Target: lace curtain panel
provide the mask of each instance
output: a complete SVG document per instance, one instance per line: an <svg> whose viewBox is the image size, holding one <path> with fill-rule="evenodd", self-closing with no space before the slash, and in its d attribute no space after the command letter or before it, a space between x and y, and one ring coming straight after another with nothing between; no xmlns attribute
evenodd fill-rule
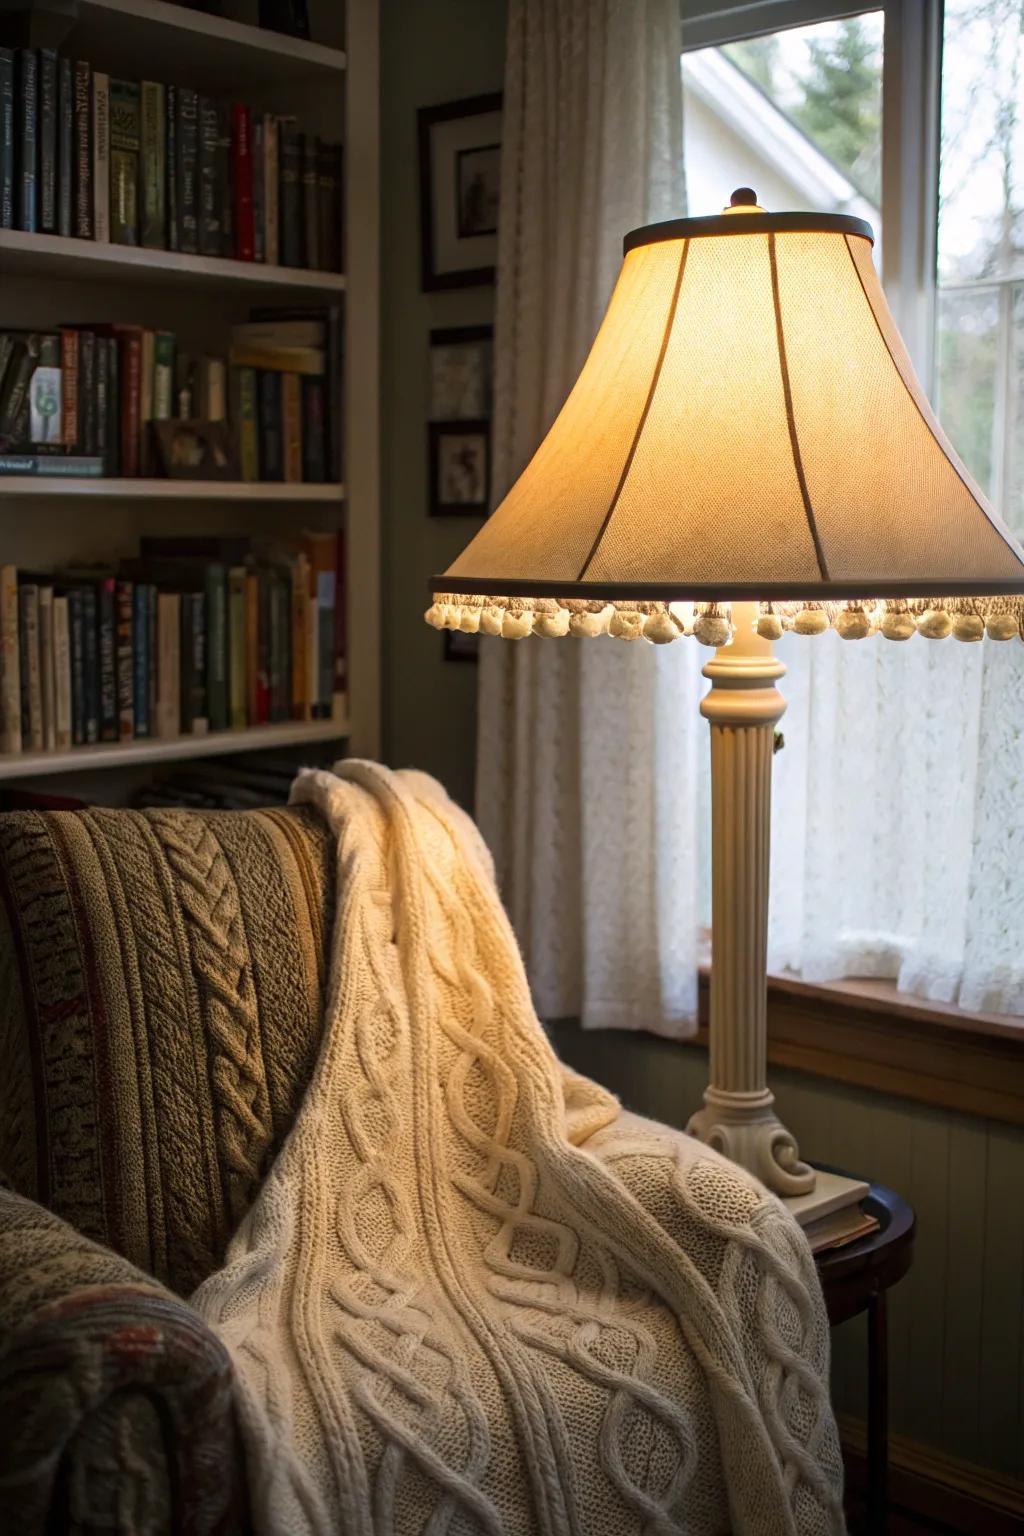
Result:
<svg viewBox="0 0 1024 1536"><path fill-rule="evenodd" d="M892 978L910 992L974 1009L1024 1013L1024 671L1021 645L870 641L852 645L831 634L810 642L788 635L778 648L786 667L785 749L775 759L769 965L819 981L854 975ZM533 638L519 642L481 640L476 814L493 854L542 1017L577 1016L586 1027L641 1028L679 1037L695 1028L699 934L707 918L708 732L698 712L704 651L696 644L658 647L602 639L555 643ZM499 499L528 461L571 387L598 327L621 260L621 236L632 227L685 212L677 0L511 0L505 89L496 330L494 487Z"/></svg>

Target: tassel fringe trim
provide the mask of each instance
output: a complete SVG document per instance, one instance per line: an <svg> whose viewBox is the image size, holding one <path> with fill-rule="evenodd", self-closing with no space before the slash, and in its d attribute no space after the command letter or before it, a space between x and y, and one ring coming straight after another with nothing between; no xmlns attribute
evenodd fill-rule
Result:
<svg viewBox="0 0 1024 1536"><path fill-rule="evenodd" d="M519 640L532 634L548 637L609 635L616 638L663 644L687 635L712 648L728 643L734 632L731 603L604 602L584 599L508 598L438 593L424 617L433 627ZM952 637L961 641L1024 639L1024 596L975 598L888 599L855 601L760 602L757 606L757 631L764 639L777 640L787 631L814 636L833 628L843 639L860 639L879 634L892 641L906 640L916 633L933 640Z"/></svg>

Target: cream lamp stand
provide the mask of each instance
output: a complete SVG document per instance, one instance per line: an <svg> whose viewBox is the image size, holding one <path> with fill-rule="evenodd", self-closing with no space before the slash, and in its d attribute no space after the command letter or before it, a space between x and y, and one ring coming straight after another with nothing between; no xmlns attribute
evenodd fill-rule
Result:
<svg viewBox="0 0 1024 1536"><path fill-rule="evenodd" d="M689 634L716 651L703 670L712 685L700 706L711 727L713 913L709 1085L688 1129L751 1171L785 1199L803 1223L859 1197L864 1188L801 1163L795 1139L776 1116L766 1078L766 971L771 769L775 726L786 705L775 685L784 671L771 646L786 630L835 642L879 635L888 641L1019 639L1024 611L1024 553L965 472L930 409L888 308L871 259L872 231L863 221L843 215L764 212L749 189L740 189L722 214L651 225L625 236L623 266L598 335L576 384L534 457L471 543L433 587L430 624L513 639L605 636L661 644Z"/></svg>

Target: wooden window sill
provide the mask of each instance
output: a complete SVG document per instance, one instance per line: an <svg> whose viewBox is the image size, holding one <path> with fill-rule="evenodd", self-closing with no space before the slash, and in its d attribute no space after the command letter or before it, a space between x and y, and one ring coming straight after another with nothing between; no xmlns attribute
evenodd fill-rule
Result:
<svg viewBox="0 0 1024 1536"><path fill-rule="evenodd" d="M770 976L768 987L768 1059L771 1066L788 1068L927 1104L1024 1126L1024 1020L996 1014L971 1014L954 1006L922 1000L898 991L893 983L873 980L849 980L822 985L806 983L794 975ZM691 1044L707 1045L708 969L702 966L700 980L700 1026Z"/></svg>

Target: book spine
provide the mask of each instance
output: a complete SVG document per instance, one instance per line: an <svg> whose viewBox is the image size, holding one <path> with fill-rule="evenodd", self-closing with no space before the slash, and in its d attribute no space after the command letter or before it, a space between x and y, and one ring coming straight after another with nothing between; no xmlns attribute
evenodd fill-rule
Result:
<svg viewBox="0 0 1024 1536"><path fill-rule="evenodd" d="M307 710L306 719L318 718L322 712L320 708L317 691L319 674L319 647L320 631L318 601L315 591L307 598L306 609L306 637L307 655L306 660Z"/></svg>
<svg viewBox="0 0 1024 1536"><path fill-rule="evenodd" d="M94 239L109 242L111 237L110 206L110 156L111 152L110 81L108 73L94 71L92 86L92 146Z"/></svg>
<svg viewBox="0 0 1024 1536"><path fill-rule="evenodd" d="M238 260L254 261L254 232L252 126L250 112L246 106L237 103L232 105L232 161L234 204L233 208L234 254Z"/></svg>
<svg viewBox="0 0 1024 1536"><path fill-rule="evenodd" d="M212 561L205 569L206 649L207 703L206 708L210 730L226 730L229 722L228 677L228 624L226 575L224 565Z"/></svg>
<svg viewBox="0 0 1024 1536"><path fill-rule="evenodd" d="M308 269L318 268L320 251L319 214L318 151L318 139L313 135L304 133L301 137L302 143L302 194L303 216L303 263Z"/></svg>
<svg viewBox="0 0 1024 1536"><path fill-rule="evenodd" d="M333 647L335 623L336 571L332 569L317 571L316 590L318 613L318 666L316 690L320 716L330 715L334 686L334 668Z"/></svg>
<svg viewBox="0 0 1024 1536"><path fill-rule="evenodd" d="M95 372L96 338L91 331L81 331L79 335L78 439L83 454L91 456L96 454L96 405Z"/></svg>
<svg viewBox="0 0 1024 1536"><path fill-rule="evenodd" d="M34 232L37 228L38 86L38 57L34 49L19 49L18 54L18 115L16 153L17 173L17 226L20 230Z"/></svg>
<svg viewBox="0 0 1024 1536"><path fill-rule="evenodd" d="M274 722L288 720L291 710L291 679L290 656L291 624L291 602L290 583L280 571L274 570L272 574L271 600L272 604L271 671L271 718Z"/></svg>
<svg viewBox="0 0 1024 1536"><path fill-rule="evenodd" d="M304 554L300 554L292 561L291 574L291 717L299 721L307 718L307 693L308 689L306 629L309 586L309 571L308 560Z"/></svg>
<svg viewBox="0 0 1024 1536"><path fill-rule="evenodd" d="M82 589L84 699L84 722L85 740L87 744L95 744L100 740L101 720L101 677L99 619L100 607L96 585L89 584Z"/></svg>
<svg viewBox="0 0 1024 1536"><path fill-rule="evenodd" d="M85 691L84 608L84 588L74 587L67 592L69 640L71 723L72 745L81 746L86 742L85 725L86 710Z"/></svg>
<svg viewBox="0 0 1024 1536"><path fill-rule="evenodd" d="M148 588L145 582L135 582L132 591L132 709L135 738L148 738L151 733L149 710L149 677L151 662L149 651Z"/></svg>
<svg viewBox="0 0 1024 1536"><path fill-rule="evenodd" d="M118 707L116 583L113 578L104 578L100 584L97 595L98 610L97 615L100 738L104 742L117 741L119 732Z"/></svg>
<svg viewBox="0 0 1024 1536"><path fill-rule="evenodd" d="M21 675L19 648L19 614L17 569L9 564L0 568L0 751L6 754L20 753L22 746Z"/></svg>
<svg viewBox="0 0 1024 1536"><path fill-rule="evenodd" d="M40 337L38 362L30 381L29 402L29 439L33 446L52 451L63 448L61 413L60 337L56 334L45 334Z"/></svg>
<svg viewBox="0 0 1024 1536"><path fill-rule="evenodd" d="M198 161L199 217L198 236L200 253L207 256L221 256L222 225L217 185L218 114L216 101L203 95L198 102Z"/></svg>
<svg viewBox="0 0 1024 1536"><path fill-rule="evenodd" d="M232 729L244 729L247 717L246 636L246 585L247 573L244 567L232 567L228 573L228 648L229 670L229 724Z"/></svg>
<svg viewBox="0 0 1024 1536"><path fill-rule="evenodd" d="M43 731L39 636L39 588L33 583L25 583L19 589L19 636L22 737L26 750L40 752L43 748Z"/></svg>
<svg viewBox="0 0 1024 1536"><path fill-rule="evenodd" d="M38 454L19 454L0 453L0 476L17 475L35 475L56 478L79 477L98 478L104 474L104 463L98 456L69 455L43 452Z"/></svg>
<svg viewBox="0 0 1024 1536"><path fill-rule="evenodd" d="M55 748L59 751L67 751L72 743L72 698L71 649L68 596L54 596L52 618L53 624Z"/></svg>
<svg viewBox="0 0 1024 1536"><path fill-rule="evenodd" d="M16 342L6 373L0 398L0 450L17 441L26 402L29 384L38 354L38 343L33 350L31 337Z"/></svg>
<svg viewBox="0 0 1024 1536"><path fill-rule="evenodd" d="M180 250L185 253L198 253L198 99L195 91L186 87L177 87L176 175L177 191L177 218Z"/></svg>
<svg viewBox="0 0 1024 1536"><path fill-rule="evenodd" d="M266 261L265 245L265 203L264 180L265 161L263 151L264 118L258 115L251 120L252 143L251 148L252 192L253 259L260 264Z"/></svg>
<svg viewBox="0 0 1024 1536"><path fill-rule="evenodd" d="M13 51L8 48L0 48L0 228L9 229L15 226L15 178L16 174L15 161L15 72Z"/></svg>
<svg viewBox="0 0 1024 1536"><path fill-rule="evenodd" d="M141 422L141 367L142 340L139 332L123 333L120 355L121 434L121 474L126 477L134 477L140 473L139 453Z"/></svg>
<svg viewBox="0 0 1024 1536"><path fill-rule="evenodd" d="M101 339L106 348L108 369L107 450L106 473L114 477L121 473L121 446L120 442L121 392L120 350L117 337L112 336Z"/></svg>
<svg viewBox="0 0 1024 1536"><path fill-rule="evenodd" d="M293 119L283 118L278 120L279 196L279 246L281 263L286 266L301 267L303 259L302 155L301 136Z"/></svg>
<svg viewBox="0 0 1024 1536"><path fill-rule="evenodd" d="M252 369L240 367L232 369L231 375L234 398L233 418L237 439L240 475L243 481L254 482L259 480L259 450L257 426L256 373Z"/></svg>
<svg viewBox="0 0 1024 1536"><path fill-rule="evenodd" d="M181 733L181 594L160 592L157 598L157 678L158 700L156 715L157 735L163 739L172 739Z"/></svg>
<svg viewBox="0 0 1024 1536"><path fill-rule="evenodd" d="M171 332L162 331L154 333L154 347L153 366L154 370L152 420L167 420L171 418L173 409L175 362L175 337Z"/></svg>
<svg viewBox="0 0 1024 1536"><path fill-rule="evenodd" d="M133 82L114 79L110 83L110 237L113 242L134 246L139 245L139 200L138 196L141 135L139 85Z"/></svg>
<svg viewBox="0 0 1024 1536"><path fill-rule="evenodd" d="M65 328L60 331L61 341L62 432L65 447L72 452L79 446L78 394L79 386L79 333L72 328Z"/></svg>
<svg viewBox="0 0 1024 1536"><path fill-rule="evenodd" d="M110 439L110 350L105 337L99 335L95 338L94 347L95 453L103 461L105 473L109 473Z"/></svg>
<svg viewBox="0 0 1024 1536"><path fill-rule="evenodd" d="M43 750L54 751L56 742L55 699L54 616L54 595L52 586L44 583L38 586L38 638Z"/></svg>
<svg viewBox="0 0 1024 1536"><path fill-rule="evenodd" d="M176 172L177 160L177 87L172 84L165 87L165 236L167 249L173 251L179 250L178 203L178 185Z"/></svg>
<svg viewBox="0 0 1024 1536"><path fill-rule="evenodd" d="M257 375L259 438L260 460L260 479L266 481L282 481L284 476L281 375L272 371L260 371Z"/></svg>
<svg viewBox="0 0 1024 1536"><path fill-rule="evenodd" d="M232 111L230 102L222 101L217 104L217 143L215 159L215 174L217 206L220 223L220 256L229 258L235 255L234 236L234 207L233 184L234 180Z"/></svg>
<svg viewBox="0 0 1024 1536"><path fill-rule="evenodd" d="M164 248L166 239L165 160L165 87L158 82L143 81L141 87L141 168L142 190L142 246L150 248Z"/></svg>
<svg viewBox="0 0 1024 1536"><path fill-rule="evenodd" d="M245 581L245 661L246 683L246 720L251 727L259 723L260 690L259 685L260 652L259 641L260 617L260 586L258 573L247 570Z"/></svg>
<svg viewBox="0 0 1024 1536"><path fill-rule="evenodd" d="M336 717L343 713L347 692L347 603L346 530L343 522L335 537L335 617L333 650L334 676L333 704Z"/></svg>
<svg viewBox="0 0 1024 1536"><path fill-rule="evenodd" d="M342 228L343 224L341 186L343 159L341 146L320 141L318 159L320 269L336 272L343 270L342 251L343 247Z"/></svg>
<svg viewBox="0 0 1024 1536"><path fill-rule="evenodd" d="M73 236L74 148L74 94L72 64L70 59L61 56L58 61L57 192L57 208L58 234L67 237Z"/></svg>
<svg viewBox="0 0 1024 1536"><path fill-rule="evenodd" d="M344 368L342 349L342 327L340 306L330 305L326 312L325 332L326 346L325 398L327 458L327 474L330 482L336 484L342 481L344 473L343 400Z"/></svg>
<svg viewBox="0 0 1024 1536"><path fill-rule="evenodd" d="M74 187L74 233L76 237L90 239L94 237L93 185L91 139L91 69L88 62L79 60L74 63L74 144L75 164Z"/></svg>
<svg viewBox="0 0 1024 1536"><path fill-rule="evenodd" d="M131 580L117 579L115 591L116 634L116 684L118 727L118 740L131 741L135 735L134 694L133 593L134 584Z"/></svg>
<svg viewBox="0 0 1024 1536"><path fill-rule="evenodd" d="M272 643L272 572L264 566L259 572L258 656L257 671L257 724L269 723L271 717Z"/></svg>
<svg viewBox="0 0 1024 1536"><path fill-rule="evenodd" d="M192 710L190 727L192 734L205 734L209 729L209 722L206 689L207 666L206 662L207 632L206 601L203 593L193 593L191 601L191 627L190 631L192 694Z"/></svg>
<svg viewBox="0 0 1024 1536"><path fill-rule="evenodd" d="M281 409L283 440L283 479L290 483L302 482L302 418L301 379L297 373L286 373L280 376Z"/></svg>
<svg viewBox="0 0 1024 1536"><path fill-rule="evenodd" d="M158 592L155 584L151 582L146 584L146 619L148 662L146 685L148 718L151 737L157 735L157 677L158 655Z"/></svg>
<svg viewBox="0 0 1024 1536"><path fill-rule="evenodd" d="M271 114L263 114L263 190L264 258L267 264L279 265L279 145L278 120Z"/></svg>
<svg viewBox="0 0 1024 1536"><path fill-rule="evenodd" d="M39 139L38 162L39 186L39 228L44 233L56 233L58 225L57 214L57 137L58 115L57 86L57 56L55 50L44 48L39 50Z"/></svg>
<svg viewBox="0 0 1024 1536"><path fill-rule="evenodd" d="M301 379L301 472L303 481L322 484L327 478L326 461L325 381L320 377L308 376Z"/></svg>
<svg viewBox="0 0 1024 1536"><path fill-rule="evenodd" d="M150 424L153 416L155 338L152 330L146 329L141 334L139 426L139 472L143 477L151 474L150 453Z"/></svg>

